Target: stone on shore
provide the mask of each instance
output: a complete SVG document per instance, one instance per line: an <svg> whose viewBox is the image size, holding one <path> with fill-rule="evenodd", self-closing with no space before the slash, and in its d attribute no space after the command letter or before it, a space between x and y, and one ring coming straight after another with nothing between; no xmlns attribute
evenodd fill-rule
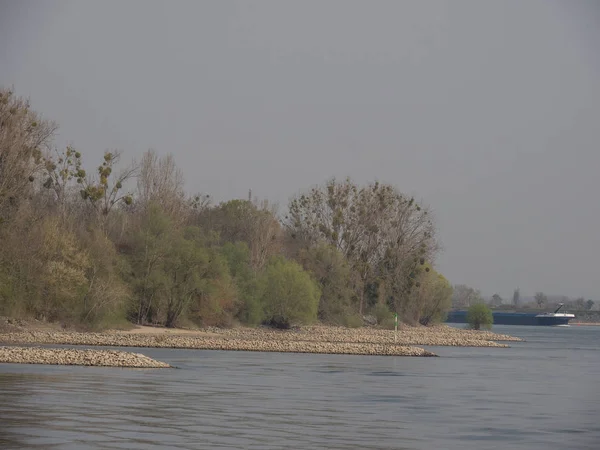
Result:
<svg viewBox="0 0 600 450"><path fill-rule="evenodd" d="M154 360L142 354L113 350L67 349L59 348L21 347L4 346L0 348L0 363L40 364L59 365L95 366L112 367L143 368L171 368L169 364Z"/></svg>

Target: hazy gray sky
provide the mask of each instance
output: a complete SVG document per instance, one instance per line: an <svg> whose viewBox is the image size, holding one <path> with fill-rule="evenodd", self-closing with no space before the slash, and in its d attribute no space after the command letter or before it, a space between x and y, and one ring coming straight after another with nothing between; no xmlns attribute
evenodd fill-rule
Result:
<svg viewBox="0 0 600 450"><path fill-rule="evenodd" d="M218 200L247 196L247 191L286 205L290 195L332 176L349 176L360 182L376 180L393 183L405 192L421 198L434 209L445 250L438 260L440 270L454 283L464 283L509 297L518 285L524 295L543 292L600 298L600 210L598 202L600 161L600 1L590 0L333 1L329 0L275 1L56 1L0 0L0 83L31 99L34 108L60 123L59 145L70 143L81 149L92 167L106 148L120 148L133 157L152 147L162 154L173 153L185 174L189 191L208 192Z"/></svg>

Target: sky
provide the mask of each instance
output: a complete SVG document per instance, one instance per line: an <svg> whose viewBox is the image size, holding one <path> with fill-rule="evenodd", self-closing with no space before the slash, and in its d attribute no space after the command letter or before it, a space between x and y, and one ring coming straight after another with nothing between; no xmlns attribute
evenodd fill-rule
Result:
<svg viewBox="0 0 600 450"><path fill-rule="evenodd" d="M455 0L357 1L349 0L257 1L170 1L0 0L0 84L31 100L33 108L60 125L56 146L75 145L93 167L106 149L121 149L131 159L151 148L162 154L172 153L185 174L187 191L209 193L218 201L255 195L279 203L284 211L291 196L331 177L350 177L359 183L388 182L432 209L443 247L436 266L453 284L466 283L489 295L496 293L509 298L517 286L525 296L537 292L600 299L599 269L600 185L600 3L594 0Z"/></svg>

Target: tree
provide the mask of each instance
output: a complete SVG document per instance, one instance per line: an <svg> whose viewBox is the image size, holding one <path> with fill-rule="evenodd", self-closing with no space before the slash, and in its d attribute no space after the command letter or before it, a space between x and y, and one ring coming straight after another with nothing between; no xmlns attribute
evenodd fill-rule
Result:
<svg viewBox="0 0 600 450"><path fill-rule="evenodd" d="M579 297L574 301L574 305L577 310L584 310L586 301L585 300L583 297Z"/></svg>
<svg viewBox="0 0 600 450"><path fill-rule="evenodd" d="M478 330L482 327L489 329L493 323L493 315L491 309L484 303L480 302L474 304L469 307L467 314L467 321L469 325L472 329Z"/></svg>
<svg viewBox="0 0 600 450"><path fill-rule="evenodd" d="M427 325L438 322L444 322L447 311L451 308L453 289L448 280L441 274L433 270L423 272L420 278L420 283L417 289L419 300L419 313L417 319L421 325Z"/></svg>
<svg viewBox="0 0 600 450"><path fill-rule="evenodd" d="M139 168L139 175L137 178L137 184L136 207L144 209L152 204L159 205L162 209L175 223L180 224L186 219L187 211L186 196L184 190L184 180L182 171L176 166L175 161L172 155L168 155L160 158L154 150L148 150L144 154L141 160Z"/></svg>
<svg viewBox="0 0 600 450"><path fill-rule="evenodd" d="M281 227L276 217L276 208L265 202L260 204L246 200L233 200L222 203L214 208L207 209L198 217L198 225L204 228L212 230L218 233L221 243L230 242L245 242L249 248L251 265L255 271L261 270L270 258L280 252L281 244Z"/></svg>
<svg viewBox="0 0 600 450"><path fill-rule="evenodd" d="M592 309L594 305L594 301L590 299L588 299L586 303L586 309L588 310L592 310Z"/></svg>
<svg viewBox="0 0 600 450"><path fill-rule="evenodd" d="M138 167L134 162L122 170L116 177L112 183L110 182L113 171L118 164L122 153L118 152L105 152L103 157L104 161L97 169L98 175L97 179L88 178L82 180L83 188L79 191L82 199L89 202L96 214L96 218L103 224L104 224L108 215L115 206L121 203L128 205L132 203L133 199L131 194L122 192L125 183L132 178L137 177Z"/></svg>
<svg viewBox="0 0 600 450"><path fill-rule="evenodd" d="M468 307L472 305L483 301L480 291L473 288L464 284L454 285L452 300L452 306L460 308Z"/></svg>
<svg viewBox="0 0 600 450"><path fill-rule="evenodd" d="M137 324L155 323L159 322L160 297L166 281L162 266L170 251L173 244L171 237L173 226L171 221L158 205L152 205L145 213L138 218L139 222L135 230L133 225L125 242L121 244L121 252L126 255L130 268L125 271L125 278L132 287L134 295L129 314L129 319Z"/></svg>
<svg viewBox="0 0 600 450"><path fill-rule="evenodd" d="M6 212L7 207L16 207L21 199L26 198L31 194L36 180L42 172L44 167L44 154L49 152L53 138L58 127L55 123L41 119L40 115L30 109L29 102L16 96L9 89L0 89L0 220Z"/></svg>
<svg viewBox="0 0 600 450"><path fill-rule="evenodd" d="M358 275L357 293L360 315L365 307L366 295L371 289L375 302L379 295L374 288L382 284L377 283L377 278L394 278L394 283L388 282L386 294L398 302L407 294L414 282L410 275L421 262L432 259L437 249L433 223L427 210L410 198L403 195L390 185L376 182L360 187L347 178L343 183L331 178L325 185L312 188L309 193L294 197L289 206L289 213L284 222L291 237L304 243L309 247L325 243L335 248L348 260L353 271Z"/></svg>
<svg viewBox="0 0 600 450"><path fill-rule="evenodd" d="M544 293L540 292L537 292L534 297L537 305L540 308L542 308L547 301L547 297Z"/></svg>
<svg viewBox="0 0 600 450"><path fill-rule="evenodd" d="M262 301L265 306L265 318L272 324L278 327L287 328L294 323L307 324L313 322L317 319L318 304L321 293L318 285L302 267L295 262L287 260L282 257L275 257L267 266L261 277L262 291Z"/></svg>
<svg viewBox="0 0 600 450"><path fill-rule="evenodd" d="M501 296L497 293L492 296L491 303L493 307L497 307L502 305L503 304L503 300Z"/></svg>
<svg viewBox="0 0 600 450"><path fill-rule="evenodd" d="M69 146L62 153L55 149L55 157L49 156L45 158L45 180L42 186L54 193L54 200L59 206L63 211L67 201L67 194L73 180L78 184L82 184L86 178L86 173L82 166L82 156L80 152Z"/></svg>
<svg viewBox="0 0 600 450"><path fill-rule="evenodd" d="M520 304L520 291L518 288L514 290L513 297L513 304L515 308L518 308Z"/></svg>
<svg viewBox="0 0 600 450"><path fill-rule="evenodd" d="M321 244L317 246L302 250L298 258L304 269L311 273L320 285L321 294L318 311L318 316L321 321L340 325L344 323L347 317L354 314L353 306L352 273L347 261L339 251L333 247L326 244Z"/></svg>
<svg viewBox="0 0 600 450"><path fill-rule="evenodd" d="M222 246L221 251L227 261L230 272L236 286L240 302L240 306L237 317L243 323L249 325L259 325L264 319L264 307L261 296L258 276L251 266L250 261L250 251L246 242L238 242L234 243L228 242Z"/></svg>

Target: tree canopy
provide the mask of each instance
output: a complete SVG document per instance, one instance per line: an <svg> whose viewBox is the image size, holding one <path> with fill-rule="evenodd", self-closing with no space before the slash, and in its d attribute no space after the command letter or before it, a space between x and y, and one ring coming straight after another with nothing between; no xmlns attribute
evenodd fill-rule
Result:
<svg viewBox="0 0 600 450"><path fill-rule="evenodd" d="M207 193L186 193L184 177L173 156L148 149L138 162L125 160L123 151L109 150L94 156L75 146L57 149L52 141L58 126L42 117L10 90L0 89L0 284L0 314L36 318L97 328L123 321L172 327L189 324L222 326L272 324L279 326L321 322L342 325L361 325L367 314L375 314L384 322L396 311L405 322L427 324L443 320L453 289L435 267L438 246L433 216L424 204L398 190L395 186L376 181L361 186L349 179L334 179L296 194L281 214L277 206L254 198L232 199L215 204Z"/></svg>

